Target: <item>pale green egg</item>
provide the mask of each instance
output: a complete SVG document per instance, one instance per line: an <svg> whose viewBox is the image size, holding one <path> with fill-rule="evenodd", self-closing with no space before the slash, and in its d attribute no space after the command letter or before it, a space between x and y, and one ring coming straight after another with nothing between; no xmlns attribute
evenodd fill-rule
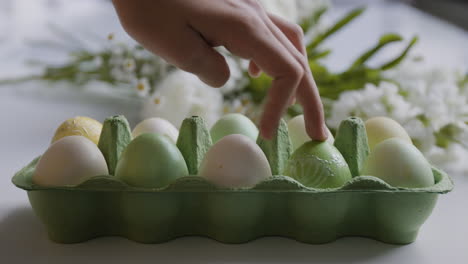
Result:
<svg viewBox="0 0 468 264"><path fill-rule="evenodd" d="M432 186L434 183L434 177L432 171L431 166L420 151L413 145L399 138L390 138L376 145L373 152L371 152L366 163L363 174L377 177L383 180L393 187L402 187L415 188Z"/></svg>
<svg viewBox="0 0 468 264"><path fill-rule="evenodd" d="M241 114L235 113L233 114L229 114L225 115L216 122L213 126L210 131L213 143L215 143L225 136L233 134L240 134L246 136L255 141L256 141L259 133L258 129L254 123L248 118Z"/></svg>
<svg viewBox="0 0 468 264"><path fill-rule="evenodd" d="M130 185L138 187L153 188L158 188L166 186L178 178L188 175L188 170L184 159L181 153L174 143L168 137L155 133L144 133L132 140L127 146L123 152L120 159L117 164L116 169L115 176Z"/></svg>
<svg viewBox="0 0 468 264"><path fill-rule="evenodd" d="M348 165L339 151L332 145L328 142L308 141L296 150L292 155L286 166L285 170L283 174L291 177L308 187L321 188L334 188L342 186L345 183L352 178Z"/></svg>
<svg viewBox="0 0 468 264"><path fill-rule="evenodd" d="M303 144L311 140L309 136L306 131L305 124L304 115L299 115L295 117L288 121L287 126L288 124L288 130L292 145L293 149L293 151L297 149ZM334 140L334 138L332 134L328 129L327 127L328 133L328 137L326 141L327 141L331 144L333 144Z"/></svg>
<svg viewBox="0 0 468 264"><path fill-rule="evenodd" d="M411 144L412 144L411 139L406 131L399 123L392 119L387 117L375 117L368 119L365 123L366 131L368 138L369 148L371 152L376 145L383 141L387 139L396 137L401 139Z"/></svg>

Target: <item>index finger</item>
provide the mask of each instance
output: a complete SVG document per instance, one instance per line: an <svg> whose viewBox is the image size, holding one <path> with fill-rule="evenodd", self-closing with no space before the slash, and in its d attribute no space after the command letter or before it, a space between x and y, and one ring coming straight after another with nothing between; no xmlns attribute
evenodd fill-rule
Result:
<svg viewBox="0 0 468 264"><path fill-rule="evenodd" d="M211 21L198 18L192 22L193 24L192 28L196 28L204 38L209 39L211 43L224 46L233 54L251 60L264 72L273 78L271 86L268 92L264 109L259 125L261 134L265 138L271 138L279 124L279 122L288 105L289 100L295 93L301 79L304 73L304 69L300 64L274 35L264 22L262 18L254 11L239 13L232 13L223 17L222 23L224 23L226 27L213 27ZM225 28L231 29L227 33Z"/></svg>
<svg viewBox="0 0 468 264"><path fill-rule="evenodd" d="M306 64L306 71L299 85L296 93L298 102L303 106L304 117L307 133L312 139L324 141L328 136L328 131L326 128L325 124L323 108L318 89L309 66ZM276 26L281 30L283 34L276 29L275 35L288 45L290 49L295 49L301 53L307 64L307 55L304 44L302 42L302 32L298 25L292 24L273 14L269 14L268 16L274 24ZM271 24L270 26L275 32L275 27Z"/></svg>

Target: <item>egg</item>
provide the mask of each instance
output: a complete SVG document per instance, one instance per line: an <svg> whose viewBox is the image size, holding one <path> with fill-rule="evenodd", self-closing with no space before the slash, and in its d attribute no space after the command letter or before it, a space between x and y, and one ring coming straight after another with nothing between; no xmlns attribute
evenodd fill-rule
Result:
<svg viewBox="0 0 468 264"><path fill-rule="evenodd" d="M163 135L167 137L175 144L177 140L179 132L178 132L177 128L168 121L164 119L160 118L149 118L142 121L133 129L132 133L133 139L144 133L157 133Z"/></svg>
<svg viewBox="0 0 468 264"><path fill-rule="evenodd" d="M206 178L209 181L220 187L234 188L247 187L251 187L263 180L271 176L271 170L267 158L259 146L249 137L240 134L226 135L210 148L206 154L201 164L199 171L199 175Z"/></svg>
<svg viewBox="0 0 468 264"><path fill-rule="evenodd" d="M94 176L101 175L108 175L108 169L104 156L95 144L87 138L82 136L68 136L55 141L41 157L37 165L34 173L32 179L35 184L42 186L65 186L76 185Z"/></svg>
<svg viewBox="0 0 468 264"><path fill-rule="evenodd" d="M234 113L225 115L216 122L212 127L210 131L213 143L215 143L225 136L232 134L241 134L248 137L253 140L256 141L259 133L258 129L254 123L250 119L243 115L238 113Z"/></svg>
<svg viewBox="0 0 468 264"><path fill-rule="evenodd" d="M328 142L308 141L296 150L292 155L285 168L284 175L289 176L308 187L321 188L335 188L341 186L352 178L350 170L345 160L339 151L332 145Z"/></svg>
<svg viewBox="0 0 468 264"><path fill-rule="evenodd" d="M365 123L366 131L368 138L368 140L370 151L372 151L376 145L385 140L391 138L396 137L401 139L411 144L412 144L411 139L403 127L399 123L392 119L387 117L374 117L369 119Z"/></svg>
<svg viewBox="0 0 468 264"><path fill-rule="evenodd" d="M99 139L102 129L102 124L98 121L88 117L78 116L73 118L68 119L61 124L57 129L51 143L53 143L62 138L68 136L83 136L89 139L96 144L98 144Z"/></svg>
<svg viewBox="0 0 468 264"><path fill-rule="evenodd" d="M364 169L363 174L377 177L383 180L392 186L401 187L415 188L432 186L434 183L434 177L432 171L431 166L420 151L415 146L400 138L390 138L376 145L373 152L370 153Z"/></svg>
<svg viewBox="0 0 468 264"><path fill-rule="evenodd" d="M293 149L293 151L297 149L303 144L306 142L312 140L309 136L306 131L305 124L304 115L298 115L288 121L288 130L292 145ZM328 128L327 127L328 133L328 137L326 141L330 143L331 144L333 144L334 140L334 138L332 134Z"/></svg>
<svg viewBox="0 0 468 264"><path fill-rule="evenodd" d="M131 186L149 188L159 188L164 187L172 182L176 179L188 175L188 170L184 159L181 153L174 143L167 137L160 134L152 133L144 133L132 140L123 151L115 169L115 176Z"/></svg>

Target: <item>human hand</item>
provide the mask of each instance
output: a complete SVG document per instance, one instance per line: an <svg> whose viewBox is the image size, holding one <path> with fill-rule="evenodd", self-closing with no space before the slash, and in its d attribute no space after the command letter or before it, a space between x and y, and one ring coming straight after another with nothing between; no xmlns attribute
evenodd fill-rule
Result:
<svg viewBox="0 0 468 264"><path fill-rule="evenodd" d="M112 0L124 29L143 46L150 51L164 58L167 62L196 75L204 82L211 86L219 87L226 83L230 75L229 68L224 57L212 47L223 46L235 55L250 60L249 73L253 76L258 76L262 71L273 78L272 85L268 92L267 99L260 123L260 131L263 137L270 139L276 130L282 115L290 104L296 99L303 106L307 132L312 139L324 141L328 135L325 125L322 103L316 85L309 67L307 57L303 43L303 33L300 27L274 15L268 14L256 0L175 0L165 1L143 0Z"/></svg>

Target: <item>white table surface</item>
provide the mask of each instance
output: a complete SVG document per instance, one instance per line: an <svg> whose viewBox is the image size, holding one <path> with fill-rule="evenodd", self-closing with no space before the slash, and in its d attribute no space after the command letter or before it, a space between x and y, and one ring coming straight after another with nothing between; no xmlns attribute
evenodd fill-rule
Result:
<svg viewBox="0 0 468 264"><path fill-rule="evenodd" d="M453 175L456 186L453 192L441 196L431 216L422 227L416 242L405 246L389 245L365 238L343 238L333 243L322 245L308 245L288 239L272 237L259 239L243 245L226 245L204 238L191 237L177 239L167 243L154 245L139 244L119 237L98 238L84 243L69 245L56 244L48 240L46 231L31 209L25 192L11 185L11 177L15 172L46 149L55 129L63 120L76 115L91 116L102 121L105 117L118 113L126 114L133 125L138 121L138 101L92 96L74 91L64 91L52 88L48 90L37 86L44 85L39 83L26 86L0 87L0 263L129 263L135 261L157 263L178 263L182 262L201 263L369 263L468 263L468 175ZM464 48L468 46L467 33L443 22L431 18L415 10L404 8L400 5L383 4L384 8L378 5L372 6L354 27L330 40L328 44L337 49L342 41L357 32L362 33L362 40L353 39L346 49L334 52L336 57L328 62L337 66L352 58L350 54L371 45L380 33L390 31L402 32L407 37L417 32L421 38L420 51L431 54L431 59L434 63L447 66L460 65L467 61L468 53ZM21 74L21 66L13 69L2 61L1 70L10 74ZM339 14L350 6L338 7L334 14ZM398 19L392 19L388 13L398 12ZM13 56L9 56L12 65L19 65ZM443 56L437 50L448 51ZM428 32L428 25L435 31Z"/></svg>

